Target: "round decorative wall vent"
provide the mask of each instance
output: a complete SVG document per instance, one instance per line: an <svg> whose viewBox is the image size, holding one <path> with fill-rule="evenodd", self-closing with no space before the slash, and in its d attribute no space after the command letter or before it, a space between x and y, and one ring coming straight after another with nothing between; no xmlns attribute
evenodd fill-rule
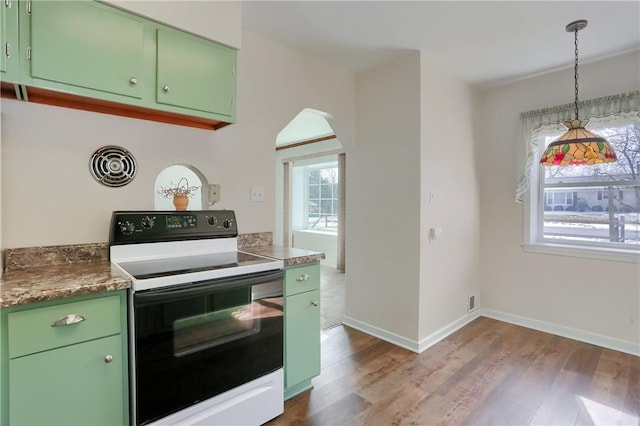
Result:
<svg viewBox="0 0 640 426"><path fill-rule="evenodd" d="M137 166L135 159L130 152L123 148L118 146L106 146L97 150L92 156L90 160L89 166L91 173L96 180L106 186L113 187L120 187L125 185L132 181L136 174Z"/></svg>

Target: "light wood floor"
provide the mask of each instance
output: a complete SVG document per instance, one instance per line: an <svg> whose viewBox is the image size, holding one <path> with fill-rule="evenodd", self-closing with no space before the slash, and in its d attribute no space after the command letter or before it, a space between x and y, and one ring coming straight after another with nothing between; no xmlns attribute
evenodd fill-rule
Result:
<svg viewBox="0 0 640 426"><path fill-rule="evenodd" d="M421 354L416 354L344 326L328 329L323 332L321 375L314 379L314 388L286 402L284 414L272 421L269 425L485 425L640 425L640 358L560 337L481 317Z"/></svg>
<svg viewBox="0 0 640 426"><path fill-rule="evenodd" d="M324 261L320 263L321 273L321 287L320 291L321 297L321 328L324 329L341 324L345 305L345 273L341 272L336 269L335 265Z"/></svg>

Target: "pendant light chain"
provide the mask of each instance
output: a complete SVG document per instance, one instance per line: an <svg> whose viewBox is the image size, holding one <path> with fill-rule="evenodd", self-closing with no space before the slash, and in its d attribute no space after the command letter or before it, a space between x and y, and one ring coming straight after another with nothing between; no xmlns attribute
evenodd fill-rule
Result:
<svg viewBox="0 0 640 426"><path fill-rule="evenodd" d="M579 119L578 114L578 28L574 29L575 39L575 63L574 70L575 92L575 102L574 100L575 108L575 119L577 120Z"/></svg>

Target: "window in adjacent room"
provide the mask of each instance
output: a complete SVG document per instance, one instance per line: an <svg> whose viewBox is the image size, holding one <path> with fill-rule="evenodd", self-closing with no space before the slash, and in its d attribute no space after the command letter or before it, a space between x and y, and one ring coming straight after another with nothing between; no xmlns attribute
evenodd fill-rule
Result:
<svg viewBox="0 0 640 426"><path fill-rule="evenodd" d="M307 196L305 202L306 229L322 230L329 231L337 231L338 199L338 171L337 164L333 165L307 166L306 171L306 180Z"/></svg>

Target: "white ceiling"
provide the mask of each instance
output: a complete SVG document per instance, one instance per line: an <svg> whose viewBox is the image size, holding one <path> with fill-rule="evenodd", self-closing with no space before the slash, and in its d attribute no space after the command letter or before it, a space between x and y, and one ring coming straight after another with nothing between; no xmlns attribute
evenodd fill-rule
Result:
<svg viewBox="0 0 640 426"><path fill-rule="evenodd" d="M461 78L471 83L483 85L521 78L574 65L574 35L565 31L566 24L578 19L586 19L590 22L587 28L579 32L580 64L640 48L640 1L405 1L245 1L242 12L243 28L319 58L357 72L373 67L411 50L422 50L450 69Z"/></svg>

